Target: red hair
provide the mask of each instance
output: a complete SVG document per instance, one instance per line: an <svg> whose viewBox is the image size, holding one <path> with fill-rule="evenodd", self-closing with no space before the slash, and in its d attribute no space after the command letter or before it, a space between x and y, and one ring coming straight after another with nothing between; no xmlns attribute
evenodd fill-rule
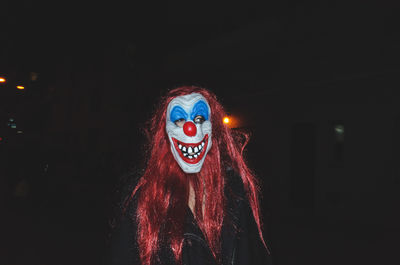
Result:
<svg viewBox="0 0 400 265"><path fill-rule="evenodd" d="M143 265L150 265L156 262L156 254L161 241L166 242L171 248L177 262L181 262L181 258L183 242L183 226L188 205L189 191L189 183L192 184L195 194L195 218L207 241L215 259L220 262L221 241L220 240L221 230L225 214L225 202L224 189L226 168L230 166L240 175L256 222L261 240L266 248L261 229L260 207L258 198L259 188L256 178L246 164L243 155L243 150L248 141L248 135L234 131L223 124L224 110L214 94L208 90L193 86L184 86L172 90L163 98L159 107L155 112L150 121L147 133L149 143L148 150L149 150L146 168L142 177L130 196L131 199L139 189L137 209L135 215L138 227L136 238L139 248L140 258ZM194 174L188 174L183 172L173 157L170 147L170 143L165 129L166 125L166 110L169 103L175 97L193 93L201 93L206 99L211 109L212 137L212 147L206 157L200 173ZM205 198L205 210L203 216L202 209L203 194Z"/></svg>

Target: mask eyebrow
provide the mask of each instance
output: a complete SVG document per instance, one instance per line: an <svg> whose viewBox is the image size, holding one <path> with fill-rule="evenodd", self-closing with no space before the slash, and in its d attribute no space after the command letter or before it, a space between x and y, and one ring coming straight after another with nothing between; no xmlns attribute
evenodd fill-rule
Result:
<svg viewBox="0 0 400 265"><path fill-rule="evenodd" d="M209 113L209 109L207 104L202 100L199 100L194 106L191 113L191 118L193 121L195 117L199 115L203 116L205 120L208 120Z"/></svg>
<svg viewBox="0 0 400 265"><path fill-rule="evenodd" d="M170 119L173 123L174 122L178 120L183 118L183 119L187 120L188 116L188 115L183 108L179 106L174 106L170 113Z"/></svg>

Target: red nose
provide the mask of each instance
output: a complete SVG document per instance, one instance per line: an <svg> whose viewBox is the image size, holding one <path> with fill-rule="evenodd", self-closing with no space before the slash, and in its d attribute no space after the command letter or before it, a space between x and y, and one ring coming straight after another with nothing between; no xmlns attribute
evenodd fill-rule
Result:
<svg viewBox="0 0 400 265"><path fill-rule="evenodd" d="M196 135L197 131L197 129L194 123L192 122L185 122L184 126L183 124L183 129L184 133L188 136L191 136L192 137Z"/></svg>

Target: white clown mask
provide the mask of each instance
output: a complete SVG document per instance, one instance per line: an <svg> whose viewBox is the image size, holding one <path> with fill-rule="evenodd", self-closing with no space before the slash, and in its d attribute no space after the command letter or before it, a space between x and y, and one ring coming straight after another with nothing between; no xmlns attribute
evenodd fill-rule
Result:
<svg viewBox="0 0 400 265"><path fill-rule="evenodd" d="M166 119L166 131L170 141L172 154L177 162L184 172L189 173L196 173L200 172L206 156L211 147L211 137L212 127L210 119L211 117L211 110L207 101L200 93L193 93L187 95L179 96L171 100L167 108Z"/></svg>

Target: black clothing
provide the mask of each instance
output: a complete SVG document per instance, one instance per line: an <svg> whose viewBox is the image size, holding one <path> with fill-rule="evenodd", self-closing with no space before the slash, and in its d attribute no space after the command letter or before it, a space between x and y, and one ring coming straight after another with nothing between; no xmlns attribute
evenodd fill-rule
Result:
<svg viewBox="0 0 400 265"><path fill-rule="evenodd" d="M223 265L245 265L260 264L271 265L271 258L260 239L255 221L250 207L244 191L241 179L232 170L228 170L227 175L228 183L225 190L227 199L227 213L223 225L221 235L222 246L221 253ZM115 229L111 241L111 250L110 265L127 265L140 264L139 254L137 244L135 237L137 228L135 223L131 221L133 215L122 217L119 224ZM200 230L191 211L188 206L184 229L184 242L182 252L182 265L217 265L215 260L201 230ZM176 263L171 249L166 244L162 244L157 254L157 260L156 264L165 265L175 265ZM131 214L135 212L137 202L133 200L130 208Z"/></svg>

